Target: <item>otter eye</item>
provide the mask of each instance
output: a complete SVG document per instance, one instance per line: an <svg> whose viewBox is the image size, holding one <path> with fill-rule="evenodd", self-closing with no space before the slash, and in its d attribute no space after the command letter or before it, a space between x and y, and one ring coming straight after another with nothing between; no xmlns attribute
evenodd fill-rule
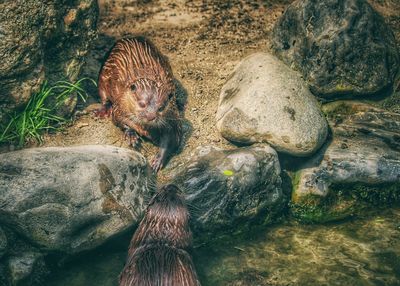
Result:
<svg viewBox="0 0 400 286"><path fill-rule="evenodd" d="M134 84L130 86L131 91L135 91L136 89L136 85Z"/></svg>
<svg viewBox="0 0 400 286"><path fill-rule="evenodd" d="M161 112L164 110L167 104L164 104L158 108L158 111Z"/></svg>

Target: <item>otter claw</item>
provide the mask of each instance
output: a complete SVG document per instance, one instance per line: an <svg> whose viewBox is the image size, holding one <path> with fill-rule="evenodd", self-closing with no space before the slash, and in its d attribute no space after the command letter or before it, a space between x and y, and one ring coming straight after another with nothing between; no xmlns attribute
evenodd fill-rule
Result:
<svg viewBox="0 0 400 286"><path fill-rule="evenodd" d="M129 145L130 145L135 149L139 149L140 147L140 139L136 132L131 130L126 130L124 134L125 140L127 140Z"/></svg>
<svg viewBox="0 0 400 286"><path fill-rule="evenodd" d="M112 112L112 108L111 104L105 103L107 104L102 105L102 107L93 111L93 113L96 117L103 118L107 118L111 116Z"/></svg>
<svg viewBox="0 0 400 286"><path fill-rule="evenodd" d="M163 162L164 160L162 154L158 153L153 159L151 163L151 166L154 172L157 173L163 166Z"/></svg>

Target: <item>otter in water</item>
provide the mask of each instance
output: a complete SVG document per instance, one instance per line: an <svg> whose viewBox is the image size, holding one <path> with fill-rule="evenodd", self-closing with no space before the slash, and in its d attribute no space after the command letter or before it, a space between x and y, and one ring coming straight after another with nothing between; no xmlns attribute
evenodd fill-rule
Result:
<svg viewBox="0 0 400 286"><path fill-rule="evenodd" d="M120 276L119 286L200 286L192 260L186 249L191 248L192 236L189 226L189 213L181 192L175 185L166 185L159 190L151 200L147 208L145 216L141 222L131 241L125 267Z"/></svg>
<svg viewBox="0 0 400 286"><path fill-rule="evenodd" d="M125 130L125 134L129 139L130 144L137 145L140 136L148 139L160 147L159 152L151 162L151 166L156 172L162 168L168 159L179 147L182 135L182 129L179 111L177 107L176 96L176 89L171 68L168 61L149 40L142 37L120 39L116 42L101 70L99 77L98 89L103 106L97 113L100 117L112 115L115 124Z"/></svg>

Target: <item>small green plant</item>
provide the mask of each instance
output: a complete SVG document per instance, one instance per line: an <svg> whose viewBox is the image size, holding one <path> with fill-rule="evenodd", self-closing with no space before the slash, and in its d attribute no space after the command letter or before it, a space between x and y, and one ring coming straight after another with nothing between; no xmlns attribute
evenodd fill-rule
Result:
<svg viewBox="0 0 400 286"><path fill-rule="evenodd" d="M87 97L86 93L82 87L82 83L87 80L97 85L92 79L86 78L82 78L74 83L63 81L58 81L51 87L45 82L38 93L32 95L28 103L22 111L15 111L8 114L9 120L7 124L0 126L0 143L14 143L21 147L28 140L34 139L39 143L43 142L42 134L51 130L57 130L69 120L57 115L57 112L65 101L70 98L72 94L76 94L85 102Z"/></svg>

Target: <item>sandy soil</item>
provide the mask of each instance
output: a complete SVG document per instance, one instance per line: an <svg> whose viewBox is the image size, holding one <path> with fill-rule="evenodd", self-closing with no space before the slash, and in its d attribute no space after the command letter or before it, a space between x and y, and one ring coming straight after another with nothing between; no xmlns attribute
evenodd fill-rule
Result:
<svg viewBox="0 0 400 286"><path fill-rule="evenodd" d="M185 1L117 0L100 0L99 38L94 44L84 68L83 75L96 79L104 56L116 40L124 36L143 35L151 39L156 45L169 59L176 78L187 91L187 103L185 112L187 141L179 157L201 145L210 144L227 148L233 146L220 136L215 127L215 116L221 87L237 63L246 56L255 52L269 50L269 35L275 22L283 12L285 8L292 0L253 1L247 0L223 1L189 0ZM100 120L91 116L90 111L98 106L97 88L89 87L89 102L78 105L76 119L73 124L61 133L46 136L44 146L64 146L86 144L110 144L124 147L128 147L121 130L117 128L107 119ZM400 15L393 11L400 11L400 4L395 0L373 0L373 4L382 13L389 24L394 29L398 40L400 33ZM145 143L142 152L150 159L157 149L149 143Z"/></svg>

